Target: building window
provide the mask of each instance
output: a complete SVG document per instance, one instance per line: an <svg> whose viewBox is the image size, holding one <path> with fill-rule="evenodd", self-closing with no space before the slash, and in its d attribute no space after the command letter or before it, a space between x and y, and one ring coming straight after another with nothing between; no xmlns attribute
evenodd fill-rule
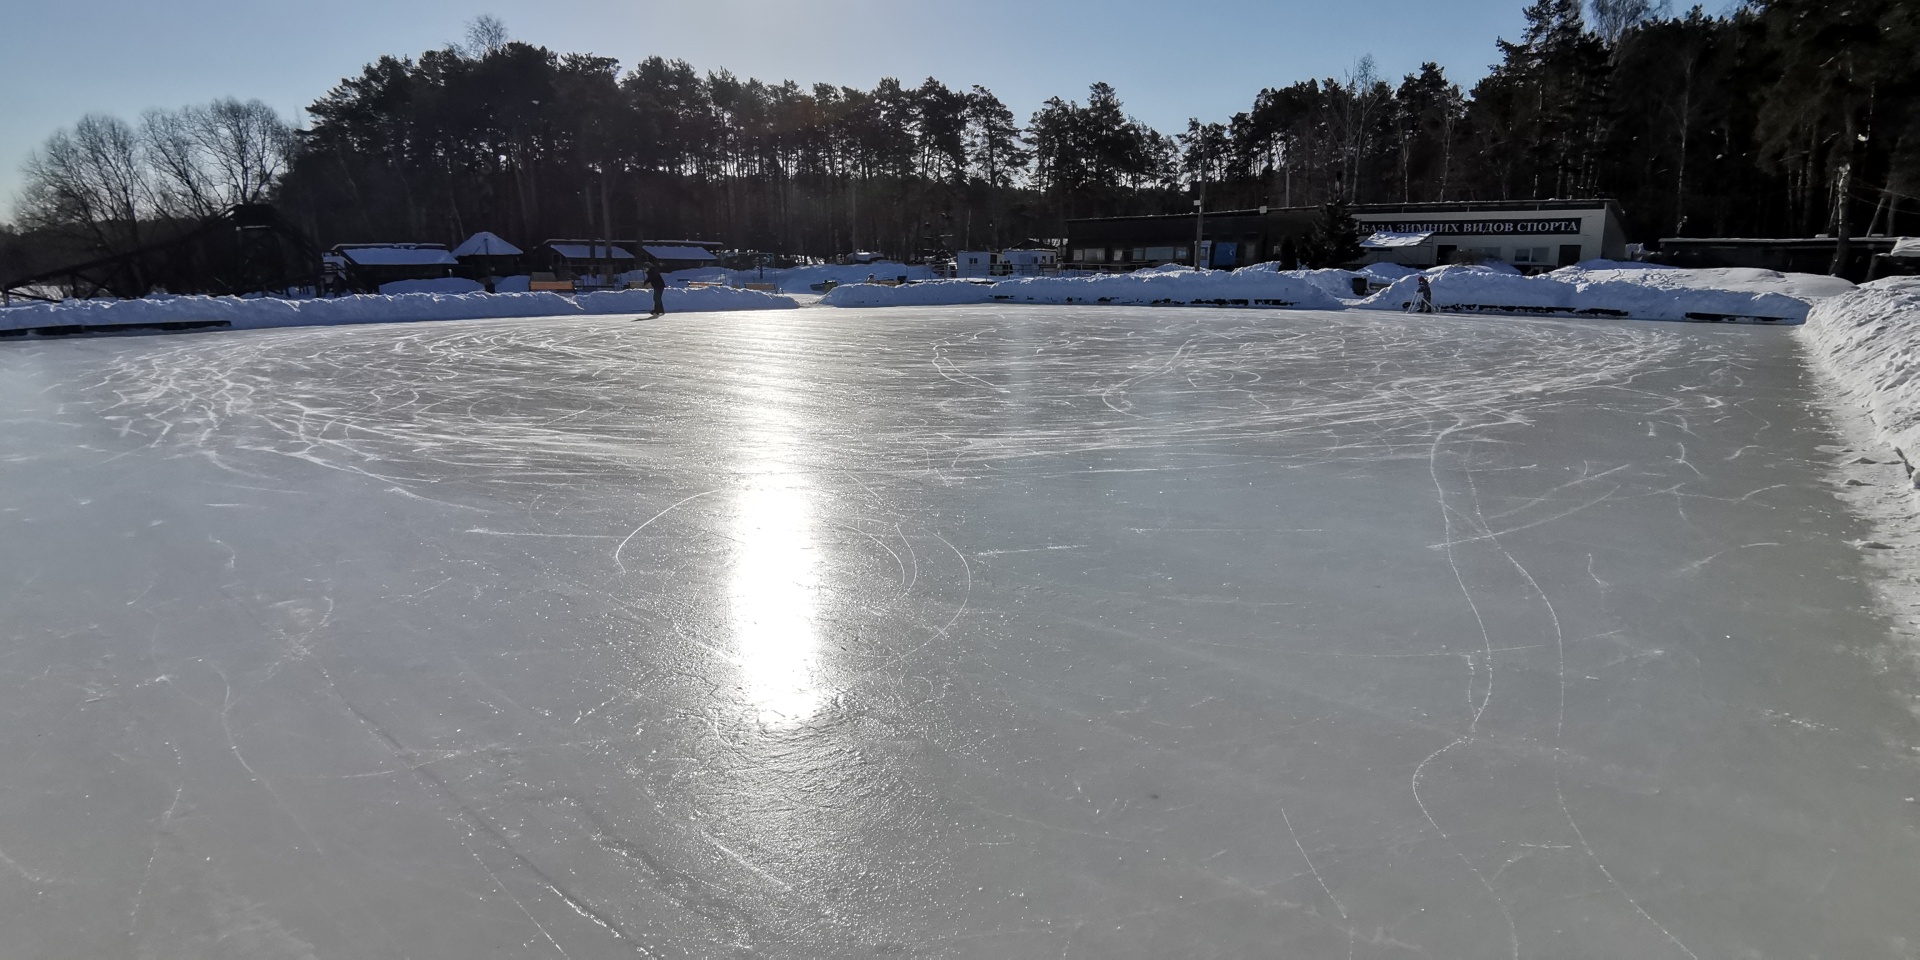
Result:
<svg viewBox="0 0 1920 960"><path fill-rule="evenodd" d="M1176 248L1171 246L1146 247L1145 255L1142 259L1158 263L1164 263L1176 259Z"/></svg>
<svg viewBox="0 0 1920 960"><path fill-rule="evenodd" d="M1517 247L1514 251L1513 263L1517 265L1549 265L1549 247Z"/></svg>

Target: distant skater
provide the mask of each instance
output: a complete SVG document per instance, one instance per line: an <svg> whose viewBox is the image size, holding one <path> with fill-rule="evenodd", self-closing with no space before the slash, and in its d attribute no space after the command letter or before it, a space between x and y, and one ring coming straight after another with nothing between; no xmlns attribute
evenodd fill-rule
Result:
<svg viewBox="0 0 1920 960"><path fill-rule="evenodd" d="M1417 281L1417 293L1414 305L1414 312L1423 313L1433 313L1435 310L1432 299L1432 292L1429 278L1422 274Z"/></svg>
<svg viewBox="0 0 1920 960"><path fill-rule="evenodd" d="M659 317L665 313L664 304L664 290L666 286L666 282L657 262L649 262L647 269L647 282L653 292L653 308L652 317Z"/></svg>

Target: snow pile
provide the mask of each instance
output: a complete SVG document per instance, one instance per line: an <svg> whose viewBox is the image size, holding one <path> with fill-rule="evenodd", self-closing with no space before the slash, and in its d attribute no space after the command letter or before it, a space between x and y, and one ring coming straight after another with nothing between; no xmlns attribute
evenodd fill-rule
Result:
<svg viewBox="0 0 1920 960"><path fill-rule="evenodd" d="M1036 277L1005 280L992 286L993 300L1027 303L1100 303L1142 305L1232 305L1292 307L1307 309L1340 310L1346 305L1310 280L1278 271L1249 268L1233 271L1198 271L1183 267L1158 267L1127 274L1112 274L1078 277Z"/></svg>
<svg viewBox="0 0 1920 960"><path fill-rule="evenodd" d="M841 307L919 306L980 304L993 300L994 284L968 280L933 280L906 284L897 287L874 283L855 283L838 286L821 298L820 304Z"/></svg>
<svg viewBox="0 0 1920 960"><path fill-rule="evenodd" d="M557 293L483 294L386 294L303 300L188 296L153 297L136 300L70 300L55 304L37 304L0 311L0 332L52 328L150 328L175 325L222 326L237 329L424 321L649 313L653 300L649 290L620 290L569 296ZM798 305L791 299L765 293L721 287L667 289L664 303L670 313L793 308Z"/></svg>
<svg viewBox="0 0 1920 960"><path fill-rule="evenodd" d="M470 279L460 278L439 278L396 281L380 285L379 294L387 295L421 293L456 294L484 292L484 284Z"/></svg>
<svg viewBox="0 0 1920 960"><path fill-rule="evenodd" d="M1898 277L1868 283L1847 294L1822 300L1812 308L1799 334L1820 366L1838 382L1848 399L1866 409L1882 439L1900 451L1910 466L1920 457L1920 278Z"/></svg>
<svg viewBox="0 0 1920 960"><path fill-rule="evenodd" d="M1330 296L1343 300L1354 299L1353 280L1363 274L1336 268L1290 270L1281 268L1280 263L1270 263L1252 265L1235 272L1264 272L1303 280Z"/></svg>
<svg viewBox="0 0 1920 960"><path fill-rule="evenodd" d="M1564 282L1578 283L1626 282L1666 290L1712 290L1754 294L1775 293L1810 302L1853 291L1854 285L1843 278L1809 274L1784 274L1773 270L1744 268L1691 269L1644 263L1593 260L1552 271L1547 277Z"/></svg>
<svg viewBox="0 0 1920 960"><path fill-rule="evenodd" d="M1421 273L1419 269L1396 264L1383 262L1369 265L1358 271L1360 275L1368 277L1372 282L1383 284L1389 284L1404 277Z"/></svg>
<svg viewBox="0 0 1920 960"><path fill-rule="evenodd" d="M1417 297L1419 280L1424 276L1431 285L1433 303L1437 309L1497 312L1573 312L1574 285L1498 272L1482 268L1441 267L1427 273L1406 276L1394 281L1386 288L1355 304L1358 308L1376 310L1403 310Z"/></svg>
<svg viewBox="0 0 1920 960"><path fill-rule="evenodd" d="M877 280L897 280L903 277L910 281L930 280L935 278L931 267L924 265L907 265L894 262L879 262L870 264L842 265L826 264L780 269L758 269L732 270L715 267L699 268L677 271L668 275L673 281L690 281L728 284L763 283L773 284L779 293L807 293L829 281L839 284L863 283L871 276Z"/></svg>
<svg viewBox="0 0 1920 960"><path fill-rule="evenodd" d="M1811 302L1852 289L1852 284L1835 278L1747 269L1696 270L1595 261L1532 278L1483 266L1445 266L1427 272L1437 310L1504 313L1567 313L1626 317L1649 320L1753 319L1794 324L1804 320ZM1417 297L1418 273L1395 281L1387 288L1353 305L1361 309L1404 310Z"/></svg>

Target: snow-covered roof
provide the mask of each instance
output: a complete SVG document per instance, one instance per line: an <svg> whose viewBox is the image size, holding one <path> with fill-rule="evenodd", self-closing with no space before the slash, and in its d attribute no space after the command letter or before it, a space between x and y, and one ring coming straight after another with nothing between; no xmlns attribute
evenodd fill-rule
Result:
<svg viewBox="0 0 1920 960"><path fill-rule="evenodd" d="M551 241L545 245L566 259L585 260L634 259L634 255L623 248L602 243Z"/></svg>
<svg viewBox="0 0 1920 960"><path fill-rule="evenodd" d="M474 256L516 256L524 253L521 249L490 232L482 231L474 234L452 251L456 258Z"/></svg>
<svg viewBox="0 0 1920 960"><path fill-rule="evenodd" d="M392 244L386 245L344 246L338 248L340 254L355 264L366 266L390 266L459 265L453 255L442 245Z"/></svg>
<svg viewBox="0 0 1920 960"><path fill-rule="evenodd" d="M1890 256L1901 257L1920 257L1920 237L1902 237L1896 239L1890 252Z"/></svg>
<svg viewBox="0 0 1920 960"><path fill-rule="evenodd" d="M1411 233L1380 231L1373 234L1360 244L1364 249L1391 249L1415 247L1426 243L1433 236L1432 232L1423 232Z"/></svg>
<svg viewBox="0 0 1920 960"><path fill-rule="evenodd" d="M701 247L688 246L646 245L641 248L651 257L661 260L692 261L704 261L718 259L711 252Z"/></svg>

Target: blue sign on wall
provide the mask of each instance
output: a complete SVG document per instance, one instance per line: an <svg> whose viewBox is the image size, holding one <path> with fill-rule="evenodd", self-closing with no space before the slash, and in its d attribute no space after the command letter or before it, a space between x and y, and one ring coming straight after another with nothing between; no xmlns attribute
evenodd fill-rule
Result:
<svg viewBox="0 0 1920 960"><path fill-rule="evenodd" d="M1236 265L1238 253L1238 242L1213 241L1209 266L1218 268L1222 267L1230 268Z"/></svg>

